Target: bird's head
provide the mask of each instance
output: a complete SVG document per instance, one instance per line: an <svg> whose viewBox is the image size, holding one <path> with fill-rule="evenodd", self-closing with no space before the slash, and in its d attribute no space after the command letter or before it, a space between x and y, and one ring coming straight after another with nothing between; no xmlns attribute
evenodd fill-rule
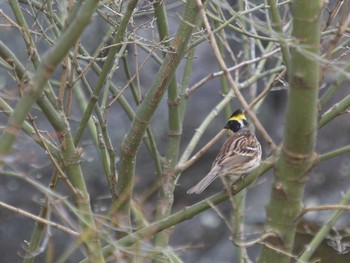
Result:
<svg viewBox="0 0 350 263"><path fill-rule="evenodd" d="M225 126L224 129L227 129L235 133L242 129L244 127L248 127L249 125L244 114L240 108L233 113L228 121Z"/></svg>

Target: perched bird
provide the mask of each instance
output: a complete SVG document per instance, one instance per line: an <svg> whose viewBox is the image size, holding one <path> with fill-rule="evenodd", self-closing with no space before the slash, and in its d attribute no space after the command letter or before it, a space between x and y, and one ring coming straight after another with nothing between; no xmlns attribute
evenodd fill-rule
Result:
<svg viewBox="0 0 350 263"><path fill-rule="evenodd" d="M250 172L260 164L261 160L261 152L262 154L261 146L255 135L253 130L250 127L243 112L239 109L232 114L225 127L231 134L221 148L219 153L213 163L210 172L198 183L187 191L188 195L194 193L198 194L205 190L216 178L220 177L231 185L240 179L244 177L245 174Z"/></svg>

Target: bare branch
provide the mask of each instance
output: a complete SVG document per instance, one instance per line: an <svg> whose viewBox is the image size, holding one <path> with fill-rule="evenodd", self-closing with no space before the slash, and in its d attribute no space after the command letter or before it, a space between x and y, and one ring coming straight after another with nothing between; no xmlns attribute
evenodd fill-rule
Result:
<svg viewBox="0 0 350 263"><path fill-rule="evenodd" d="M76 237L80 237L80 234L68 228L48 220L42 218L32 214L23 210L7 204L2 202L0 202L0 206L11 211L26 217L30 218L35 221L37 221L44 224L52 227L64 232L68 234Z"/></svg>

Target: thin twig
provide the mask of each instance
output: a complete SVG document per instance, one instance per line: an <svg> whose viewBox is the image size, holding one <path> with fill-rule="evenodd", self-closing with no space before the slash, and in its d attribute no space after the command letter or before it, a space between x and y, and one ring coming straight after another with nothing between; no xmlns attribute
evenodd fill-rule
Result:
<svg viewBox="0 0 350 263"><path fill-rule="evenodd" d="M207 150L211 148L213 144L219 140L226 132L227 131L223 129L215 136L202 148L186 162L180 165L175 168L175 173L180 173L184 171L189 167L195 163Z"/></svg>
<svg viewBox="0 0 350 263"><path fill-rule="evenodd" d="M325 24L324 28L321 30L323 31L327 30L330 25L332 24L340 9L344 2L345 1L337 1L337 2L334 7L332 11L331 12L328 8L328 10L329 15L326 23Z"/></svg>
<svg viewBox="0 0 350 263"><path fill-rule="evenodd" d="M256 103L257 103L268 94L271 90L273 86L274 85L272 85L275 80L281 80L286 73L286 68L284 68L282 72L278 74L278 75L273 82L264 89L258 96L254 98L254 100L250 102L249 107L252 108L253 108Z"/></svg>
<svg viewBox="0 0 350 263"><path fill-rule="evenodd" d="M221 212L218 207L209 200L208 203L210 206L216 213L224 222L227 227L231 232L233 231L231 226L227 219L225 217Z"/></svg>
<svg viewBox="0 0 350 263"><path fill-rule="evenodd" d="M0 206L11 211L24 216L32 219L39 222L44 224L55 228L59 230L67 233L71 235L76 237L80 237L80 235L77 231L76 233L75 231L58 224L42 218L32 214L23 210L7 204L2 202L0 202Z"/></svg>
<svg viewBox="0 0 350 263"><path fill-rule="evenodd" d="M318 206L306 208L304 208L300 216L298 217L300 217L307 213L312 212L319 211L336 210L343 210L350 211L350 206L348 205L324 205L322 206Z"/></svg>
<svg viewBox="0 0 350 263"><path fill-rule="evenodd" d="M255 239L250 241L244 242L237 242L237 241L233 239L231 240L234 245L238 247L247 248L256 245L257 243L261 243L266 239L270 237L276 237L276 233L270 232L265 232L267 233L263 233L262 235Z"/></svg>
<svg viewBox="0 0 350 263"><path fill-rule="evenodd" d="M330 152L320 155L320 161L324 161L335 157L342 154L346 153L350 151L350 145L348 145L343 147L342 147Z"/></svg>
<svg viewBox="0 0 350 263"><path fill-rule="evenodd" d="M330 60L334 49L341 38L345 32L350 23L350 13L348 16L345 21L345 16L344 16L346 12L344 8L345 13L344 11L341 16L341 20L339 23L339 27L337 32L334 37L330 42L328 48L325 58L329 60ZM323 68L325 69L328 65L325 65ZM346 2L348 1L346 0L345 0ZM346 3L345 6L347 6Z"/></svg>
<svg viewBox="0 0 350 263"><path fill-rule="evenodd" d="M128 80L126 84L120 91L117 96L113 97L113 98L106 106L106 108L110 108L118 99L121 94L129 87L131 82L133 82L136 77L137 80L139 72L138 73L136 73ZM151 55L151 53L149 53L144 60L144 61L140 66L138 69L138 71L140 71L146 64Z"/></svg>
<svg viewBox="0 0 350 263"><path fill-rule="evenodd" d="M196 0L200 14L206 29L208 33L208 40L212 48L217 60L220 67L223 71L237 98L247 113L248 117L251 119L255 126L272 150L274 152L277 148L275 144L272 139L261 124L254 113L250 110L248 104L239 90L232 77L229 73L228 69L225 62L222 57L213 34L202 3L201 0Z"/></svg>
<svg viewBox="0 0 350 263"><path fill-rule="evenodd" d="M186 96L190 96L194 92L200 87L207 82L212 79L223 75L225 74L223 70L209 74L193 85L188 89L186 91ZM261 56L248 61L245 61L241 63L227 69L229 73L230 72L236 70L244 66L246 66L257 62L267 58L274 55L275 54L280 51L280 48L278 48L268 53Z"/></svg>

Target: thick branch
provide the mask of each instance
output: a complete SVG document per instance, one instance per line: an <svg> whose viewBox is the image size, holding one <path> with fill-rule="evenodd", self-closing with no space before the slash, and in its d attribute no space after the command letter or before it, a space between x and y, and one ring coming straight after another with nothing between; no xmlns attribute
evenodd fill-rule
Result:
<svg viewBox="0 0 350 263"><path fill-rule="evenodd" d="M258 262L281 263L291 262L288 254L292 252L296 227L295 219L299 216L302 210L302 201L305 183L308 173L313 167L316 156L314 153L317 131L317 121L318 117L317 102L319 88L320 74L320 67L317 60L311 57L306 55L306 53L311 53L319 57L320 23L319 19L322 6L322 1L317 1L295 0L293 3L294 24L293 25L293 36L300 46L305 46L305 52L299 48L292 48L290 68L288 69L291 86L290 87L287 107L286 124L282 149L281 154L276 166L276 175L272 191L270 203L267 207L267 221L265 229L272 229L274 233L278 233L281 245L279 249L286 253L280 254L276 250L269 248L269 244L265 244Z"/></svg>

